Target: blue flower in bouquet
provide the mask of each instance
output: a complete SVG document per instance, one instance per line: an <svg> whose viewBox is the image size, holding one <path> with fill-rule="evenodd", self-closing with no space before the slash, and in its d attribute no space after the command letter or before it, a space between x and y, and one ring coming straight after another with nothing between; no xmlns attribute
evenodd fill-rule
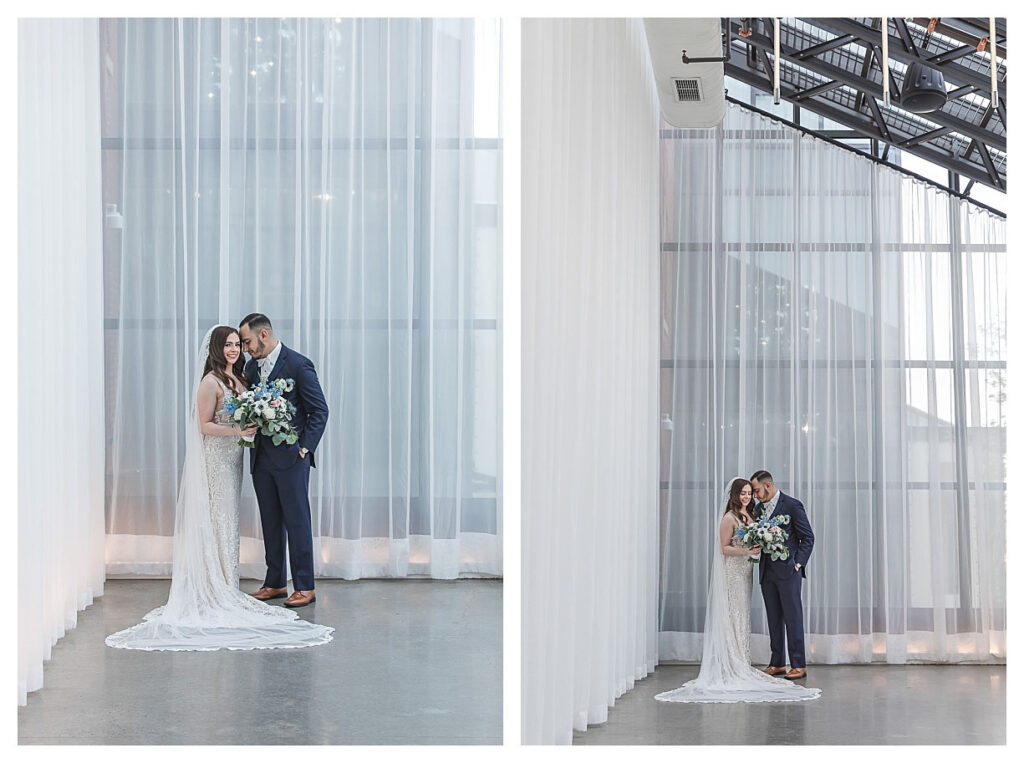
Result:
<svg viewBox="0 0 1024 763"><path fill-rule="evenodd" d="M256 424L259 433L272 439L274 445L286 443L291 445L297 443L297 434L290 421L297 412L295 405L283 397L283 393L294 388L294 381L290 379L279 379L255 385L252 389L225 400L225 409L243 429ZM244 447L255 447L255 441L247 441L243 438L238 443Z"/></svg>
<svg viewBox="0 0 1024 763"><path fill-rule="evenodd" d="M736 534L740 541L741 545L750 549L757 549L766 554L774 561L789 559L789 548L785 545L789 535L781 526L789 523L791 518L787 515L779 515L768 518L763 517L748 525L741 525L737 527ZM757 557L750 557L750 562L758 562Z"/></svg>

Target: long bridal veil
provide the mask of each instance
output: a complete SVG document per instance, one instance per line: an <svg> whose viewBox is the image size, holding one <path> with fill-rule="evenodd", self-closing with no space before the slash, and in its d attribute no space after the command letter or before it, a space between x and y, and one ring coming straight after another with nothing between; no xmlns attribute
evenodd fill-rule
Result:
<svg viewBox="0 0 1024 763"><path fill-rule="evenodd" d="M198 389L209 352L211 329L206 335L201 346L192 390L189 423L186 431L185 460L176 506L171 587L167 603L145 615L141 623L107 637L106 644L111 647L142 650L207 651L222 649L240 650L307 647L331 642L333 628L301 620L296 612L260 602L240 590L236 580L229 580L220 561L211 516L210 496L203 445L196 407Z"/></svg>
<svg viewBox="0 0 1024 763"><path fill-rule="evenodd" d="M676 689L656 695L657 700L675 702L708 703L767 702L811 700L820 697L820 689L803 687L787 680L770 676L749 664L729 616L724 569L724 558L718 540L718 523L713 523L714 529L711 575L704 631L704 645L699 676ZM725 514L724 504L718 517Z"/></svg>

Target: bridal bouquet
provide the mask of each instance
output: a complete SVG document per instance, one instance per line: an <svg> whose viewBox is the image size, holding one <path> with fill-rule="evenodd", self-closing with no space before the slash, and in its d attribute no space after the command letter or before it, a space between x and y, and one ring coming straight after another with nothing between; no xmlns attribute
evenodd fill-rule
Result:
<svg viewBox="0 0 1024 763"><path fill-rule="evenodd" d="M749 549L759 548L762 553L768 554L773 561L788 559L789 550L785 543L788 537L787 531L783 529L781 525L788 525L790 521L789 515L778 515L766 519L762 518L750 524L738 524L735 533L741 545ZM750 562L757 563L760 559L752 556L748 558Z"/></svg>
<svg viewBox="0 0 1024 763"><path fill-rule="evenodd" d="M277 379L262 383L251 389L236 396L226 396L223 403L224 409L243 429L254 424L258 427L260 433L271 438L275 446L284 443L291 445L297 442L298 436L290 421L296 412L294 404L284 398L283 394L294 389L294 381L290 379ZM250 448L255 447L255 437L249 439L243 436L237 443L243 447Z"/></svg>

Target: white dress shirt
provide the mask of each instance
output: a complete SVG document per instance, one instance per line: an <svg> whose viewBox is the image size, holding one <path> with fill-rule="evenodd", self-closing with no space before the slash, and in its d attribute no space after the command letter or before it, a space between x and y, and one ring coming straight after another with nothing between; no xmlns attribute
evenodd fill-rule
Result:
<svg viewBox="0 0 1024 763"><path fill-rule="evenodd" d="M257 360L260 372L261 381L267 381L275 366L281 350L281 343L279 340L274 349L265 357Z"/></svg>
<svg viewBox="0 0 1024 763"><path fill-rule="evenodd" d="M782 491L776 490L774 496L768 501L764 503L765 516L769 518L773 514Z"/></svg>

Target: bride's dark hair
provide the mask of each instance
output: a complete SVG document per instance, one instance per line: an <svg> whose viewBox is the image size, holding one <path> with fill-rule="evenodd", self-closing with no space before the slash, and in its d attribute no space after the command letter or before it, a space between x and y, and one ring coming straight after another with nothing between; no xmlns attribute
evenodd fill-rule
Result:
<svg viewBox="0 0 1024 763"><path fill-rule="evenodd" d="M741 478L737 478L731 483L729 497L726 508L726 513L731 513L738 519L742 519L742 515L743 507L740 498L740 494L745 486L750 486L752 492L752 485L750 481ZM752 517L752 512L747 511L748 515Z"/></svg>
<svg viewBox="0 0 1024 763"><path fill-rule="evenodd" d="M225 371L227 360L224 354L224 345L232 334L238 335L238 330L229 326L218 326L213 329L211 336L208 355L203 373L203 377L210 373L220 380L230 389L237 392L232 381ZM244 370L244 356L241 351L241 343L239 349L239 356L232 368L235 378L244 385L245 381Z"/></svg>

